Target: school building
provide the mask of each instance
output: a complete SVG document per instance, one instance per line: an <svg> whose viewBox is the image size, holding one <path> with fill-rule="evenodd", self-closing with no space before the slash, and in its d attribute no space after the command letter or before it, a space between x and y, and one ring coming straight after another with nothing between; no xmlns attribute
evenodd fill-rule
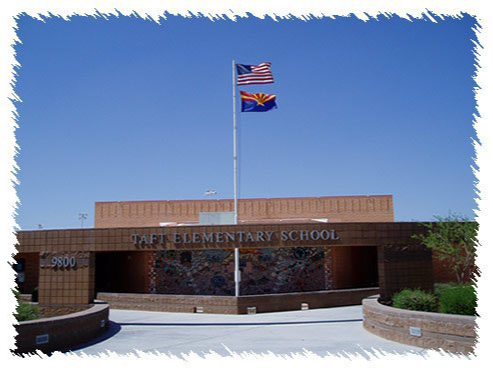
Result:
<svg viewBox="0 0 493 370"><path fill-rule="evenodd" d="M191 312L228 313L235 314L289 310L359 304L363 298L378 293L384 300L403 287L432 289L434 277L438 281L448 279L447 271L432 259L431 252L419 244L413 236L425 231L418 222L394 222L393 196L389 195L371 196L339 196L319 197L239 199L238 223L233 225L227 213L233 211L233 200L188 200L96 202L94 228L49 230L18 231L17 261L18 282L21 292L29 294L38 289L39 305L48 311L60 314L79 310L90 305L97 299L106 301L114 308ZM240 295L235 297L234 268L234 248L239 248L241 279L239 287Z"/></svg>

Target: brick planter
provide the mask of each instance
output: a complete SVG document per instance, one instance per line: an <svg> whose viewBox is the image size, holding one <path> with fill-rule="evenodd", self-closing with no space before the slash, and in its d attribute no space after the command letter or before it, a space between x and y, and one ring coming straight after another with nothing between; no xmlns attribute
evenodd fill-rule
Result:
<svg viewBox="0 0 493 370"><path fill-rule="evenodd" d="M171 295L157 294L102 293L97 294L98 299L109 303L111 309L143 310L148 311L175 312L229 314L247 314L253 311L258 313L301 310L302 306L310 309L342 306L349 305L359 305L364 297L378 293L378 288L362 288L360 289L346 289L326 291L304 292L273 294L242 296L238 297L230 296Z"/></svg>
<svg viewBox="0 0 493 370"><path fill-rule="evenodd" d="M88 309L80 312L59 316L21 322L15 326L18 333L16 337L16 343L17 347L13 352L17 354L30 353L40 350L45 353L49 353L56 351L67 350L101 336L106 331L108 322L109 310L108 304L104 303L97 303Z"/></svg>
<svg viewBox="0 0 493 370"><path fill-rule="evenodd" d="M363 300L363 311L364 319L363 324L366 330L383 338L402 343L430 349L442 349L448 352L466 354L472 354L476 340L476 322L474 316L455 315L413 311L394 308L380 304L375 296Z"/></svg>

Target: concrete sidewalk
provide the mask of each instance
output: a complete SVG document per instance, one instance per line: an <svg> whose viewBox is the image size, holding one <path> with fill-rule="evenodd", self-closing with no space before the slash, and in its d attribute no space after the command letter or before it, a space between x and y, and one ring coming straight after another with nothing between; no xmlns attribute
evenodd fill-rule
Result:
<svg viewBox="0 0 493 370"><path fill-rule="evenodd" d="M90 344L71 352L78 354L98 355L109 351L119 354L124 354L139 351L178 355L191 352L199 354L215 352L223 356L229 355L233 352L264 354L271 353L283 355L308 351L321 356L329 354L360 354L366 357L373 354L380 355L384 352L403 354L424 354L426 350L419 348L389 341L368 333L362 326L362 306L357 306L249 315L223 315L172 313L114 310L109 311L112 323L109 334L99 342Z"/></svg>

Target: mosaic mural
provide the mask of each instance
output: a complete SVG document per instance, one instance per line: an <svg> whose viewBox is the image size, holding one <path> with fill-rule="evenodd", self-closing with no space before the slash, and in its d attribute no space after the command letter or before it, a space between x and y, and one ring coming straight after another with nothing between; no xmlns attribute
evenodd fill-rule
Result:
<svg viewBox="0 0 493 370"><path fill-rule="evenodd" d="M152 274L151 281L153 293L168 294L178 294L219 295L234 295L234 283L232 279L234 267L234 256L232 251L220 250L208 250L206 251L196 250L190 251L161 251L155 252L154 265L151 271Z"/></svg>
<svg viewBox="0 0 493 370"><path fill-rule="evenodd" d="M241 295L248 295L304 291L327 290L332 289L331 262L330 248L299 248L270 248L241 250L240 259L240 268L242 272L242 280L240 286ZM151 262L151 285L150 289L151 293L168 294L225 295L234 295L234 253L230 250L194 250L192 251L155 251Z"/></svg>

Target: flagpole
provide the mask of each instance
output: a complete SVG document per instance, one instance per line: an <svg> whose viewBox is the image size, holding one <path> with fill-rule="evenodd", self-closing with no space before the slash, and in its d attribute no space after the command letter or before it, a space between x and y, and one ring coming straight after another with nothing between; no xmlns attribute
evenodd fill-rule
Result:
<svg viewBox="0 0 493 370"><path fill-rule="evenodd" d="M236 110L236 79L235 62L233 59L232 63L233 97L233 151L234 173L234 224L237 225L238 223L238 194L237 190L238 186L238 177L237 154L237 133ZM234 271L235 291L235 295L237 298L240 294L240 281L239 258L239 248L235 246L234 253Z"/></svg>

